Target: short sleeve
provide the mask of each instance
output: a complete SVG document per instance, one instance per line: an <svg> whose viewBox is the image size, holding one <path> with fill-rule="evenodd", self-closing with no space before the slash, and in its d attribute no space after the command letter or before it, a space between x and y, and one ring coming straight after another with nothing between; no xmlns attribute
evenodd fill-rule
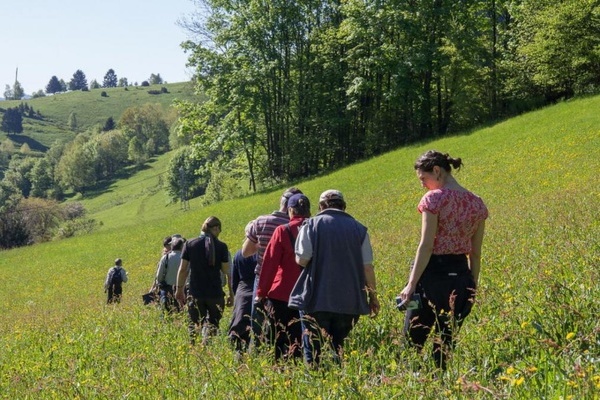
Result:
<svg viewBox="0 0 600 400"><path fill-rule="evenodd" d="M246 234L247 239L254 243L258 243L257 224L257 220L253 220Z"/></svg>
<svg viewBox="0 0 600 400"><path fill-rule="evenodd" d="M229 253L227 245L225 243L221 242L222 247L220 263L228 263L229 261Z"/></svg>
<svg viewBox="0 0 600 400"><path fill-rule="evenodd" d="M420 213L427 211L433 214L438 214L439 212L441 201L442 192L439 190L431 190L426 193L421 199L419 203L417 208Z"/></svg>
<svg viewBox="0 0 600 400"><path fill-rule="evenodd" d="M295 254L300 258L308 260L312 258L312 244L309 237L308 232L308 224L303 224L299 229L297 238L295 244Z"/></svg>

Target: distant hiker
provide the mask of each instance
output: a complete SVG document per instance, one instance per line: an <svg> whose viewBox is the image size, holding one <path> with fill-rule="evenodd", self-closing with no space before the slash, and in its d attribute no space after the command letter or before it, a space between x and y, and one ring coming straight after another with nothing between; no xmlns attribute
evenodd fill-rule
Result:
<svg viewBox="0 0 600 400"><path fill-rule="evenodd" d="M197 336L197 329L201 327L202 331L203 344L207 342L208 338L217 332L225 305L231 306L233 301L231 282L229 278L229 252L226 244L217 239L221 231L221 221L215 217L208 217L203 224L201 236L190 240L185 243L181 256L177 279L176 297L182 306L187 300L189 319L189 327L190 341L193 345ZM228 296L226 302L221 279L220 270L227 276ZM189 295L186 300L184 286L189 276Z"/></svg>
<svg viewBox="0 0 600 400"><path fill-rule="evenodd" d="M177 282L177 275L181 257L181 253L184 243L184 239L175 236L169 243L171 250L162 256L158 264L156 274L156 286L159 292L160 304L164 311L168 314L174 310L179 312L179 305L174 296L174 288Z"/></svg>
<svg viewBox="0 0 600 400"><path fill-rule="evenodd" d="M122 283L127 282L128 278L126 270L122 266L122 261L119 257L115 261L115 265L109 269L106 278L104 285L105 293L108 293L107 300L107 304L115 303L119 303L121 299L122 293Z"/></svg>
<svg viewBox="0 0 600 400"><path fill-rule="evenodd" d="M481 252L485 226L488 211L481 198L459 185L451 173L452 168L459 169L462 165L462 160L436 151L428 151L419 157L414 166L418 178L422 186L428 190L419 202L417 209L422 215L421 239L416 252L415 260L410 272L408 282L400 294L402 301L408 301L413 293L418 293L422 299L420 309L408 310L405 319L404 331L413 346L420 352L433 327L438 336L433 340L433 359L437 367L445 371L448 353L454 347L453 332L460 328L466 316L470 313L474 300L480 270Z"/></svg>

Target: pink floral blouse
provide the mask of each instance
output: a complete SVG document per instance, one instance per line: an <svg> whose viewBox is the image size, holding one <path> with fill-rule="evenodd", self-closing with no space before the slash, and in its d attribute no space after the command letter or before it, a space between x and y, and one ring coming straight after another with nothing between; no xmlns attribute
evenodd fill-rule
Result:
<svg viewBox="0 0 600 400"><path fill-rule="evenodd" d="M481 198L470 192L443 188L428 191L422 198L417 207L420 212L427 211L438 215L438 228L434 242L433 254L469 254L471 250L471 240L480 222L488 218L488 210Z"/></svg>

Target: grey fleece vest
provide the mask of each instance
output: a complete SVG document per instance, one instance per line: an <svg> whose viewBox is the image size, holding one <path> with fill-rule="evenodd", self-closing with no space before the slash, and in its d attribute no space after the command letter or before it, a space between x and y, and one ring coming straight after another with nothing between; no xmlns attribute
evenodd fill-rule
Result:
<svg viewBox="0 0 600 400"><path fill-rule="evenodd" d="M316 311L355 315L366 315L370 312L365 289L365 274L361 248L368 229L347 213L329 209L323 211L308 221L309 229L308 233L313 247L312 265L314 277L313 294L308 306L303 310L308 313Z"/></svg>

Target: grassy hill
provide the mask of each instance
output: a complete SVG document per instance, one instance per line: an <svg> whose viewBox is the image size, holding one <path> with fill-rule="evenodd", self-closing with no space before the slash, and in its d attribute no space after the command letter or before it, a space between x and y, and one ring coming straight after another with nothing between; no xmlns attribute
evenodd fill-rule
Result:
<svg viewBox="0 0 600 400"><path fill-rule="evenodd" d="M20 144L27 141L32 149L43 151L52 144L55 140L74 137L75 133L70 130L68 123L70 114L75 113L77 121L77 132L82 132L95 125L104 125L108 117L112 117L117 123L124 110L130 107L151 103L161 104L164 109L168 109L175 99L184 100L199 100L190 81L160 85L154 85L146 87L138 86L96 89L85 92L79 91L64 93L23 101L0 101L0 108L5 109L18 106L22 102L26 103L42 114L43 120L25 117L23 123L23 133L19 135L11 135L11 139ZM150 94L149 91L160 91L163 86L167 89L167 93L155 94ZM0 137L5 136L5 132L0 132ZM103 97L101 92L106 92L107 96Z"/></svg>
<svg viewBox="0 0 600 400"><path fill-rule="evenodd" d="M348 211L369 227L374 249L382 312L376 319L361 318L346 344L345 365L311 372L300 365L272 365L270 354L256 354L237 364L225 336L218 336L209 347L188 347L184 316L165 322L155 308L142 306L140 296L150 286L164 235L179 233L189 238L197 235L203 219L214 214L223 221L222 238L233 252L240 247L246 221L275 209L282 189L204 207L195 199L187 212L165 202L164 194L155 189L165 161L158 158L147 170L115 184L92 200L83 200L91 215L104 223L95 234L0 253L0 280L5 286L4 309L0 319L0 370L0 393L12 398L183 398L427 398L594 398L600 390L600 275L600 193L597 186L600 142L600 96L563 103L466 134L403 148L313 180L295 182L316 204L319 193L328 188L339 188L347 197ZM458 336L458 345L444 380L433 379L427 360L418 374L406 366L421 362L402 339L402 314L393 308L393 299L405 283L419 237L420 219L415 207L423 192L411 167L418 155L432 147L463 158L465 166L455 175L460 182L484 198L490 211L476 306ZM130 277L122 305L106 306L101 284L115 257L121 257ZM220 327L226 329L230 313L228 309Z"/></svg>

